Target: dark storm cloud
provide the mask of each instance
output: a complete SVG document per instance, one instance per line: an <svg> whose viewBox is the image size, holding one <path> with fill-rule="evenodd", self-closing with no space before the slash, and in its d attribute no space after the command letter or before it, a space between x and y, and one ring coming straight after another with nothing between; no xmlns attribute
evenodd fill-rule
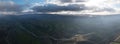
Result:
<svg viewBox="0 0 120 44"><path fill-rule="evenodd" d="M66 11L81 11L85 9L86 7L82 4L70 4L65 6L61 6L56 4L46 4L48 5L40 6L36 6L32 8L30 8L37 12L53 12Z"/></svg>

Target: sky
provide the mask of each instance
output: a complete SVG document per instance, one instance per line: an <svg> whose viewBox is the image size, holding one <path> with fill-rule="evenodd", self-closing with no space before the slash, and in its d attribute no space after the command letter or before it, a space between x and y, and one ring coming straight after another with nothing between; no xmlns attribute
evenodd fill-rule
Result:
<svg viewBox="0 0 120 44"><path fill-rule="evenodd" d="M0 0L0 13L6 13L4 14L11 13L24 13L29 12L36 13L40 13L55 14L65 14L72 15L70 14L75 15L89 14L91 15L107 15L116 14L120 14L119 11L120 13L120 0Z"/></svg>

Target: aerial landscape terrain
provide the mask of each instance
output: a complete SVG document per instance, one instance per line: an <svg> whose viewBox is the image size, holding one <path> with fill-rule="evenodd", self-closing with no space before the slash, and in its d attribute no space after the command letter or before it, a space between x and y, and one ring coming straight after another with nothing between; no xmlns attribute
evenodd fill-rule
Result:
<svg viewBox="0 0 120 44"><path fill-rule="evenodd" d="M31 14L27 15L5 15L7 16L1 15L0 20L0 44L106 44L117 43L119 44L120 41L119 40L115 40L115 39L119 39L120 29L120 21L119 23L120 18L119 17L120 15L112 15L100 16L98 15L90 17L88 16L78 16L62 15L45 14Z"/></svg>
<svg viewBox="0 0 120 44"><path fill-rule="evenodd" d="M120 0L0 0L0 44L120 44Z"/></svg>

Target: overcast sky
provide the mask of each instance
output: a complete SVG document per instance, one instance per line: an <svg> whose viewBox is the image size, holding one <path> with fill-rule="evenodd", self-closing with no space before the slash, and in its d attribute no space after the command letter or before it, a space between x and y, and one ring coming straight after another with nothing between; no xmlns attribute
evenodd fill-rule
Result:
<svg viewBox="0 0 120 44"><path fill-rule="evenodd" d="M99 15L97 14L102 15L103 15L107 14L105 15L110 14L119 14L120 10L120 0L1 0L0 3L0 13L2 13L4 11L8 13L12 12L16 13L14 12L24 12L22 13L27 12L36 12L41 13L56 14L90 14Z"/></svg>

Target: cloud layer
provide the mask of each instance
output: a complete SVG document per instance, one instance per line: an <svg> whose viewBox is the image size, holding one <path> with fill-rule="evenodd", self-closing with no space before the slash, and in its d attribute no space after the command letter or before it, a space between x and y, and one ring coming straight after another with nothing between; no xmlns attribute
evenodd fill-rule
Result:
<svg viewBox="0 0 120 44"><path fill-rule="evenodd" d="M0 11L5 11L12 12L10 11L15 12L35 12L36 13L37 12L46 13L50 14L48 13L60 13L58 14L64 13L69 14L67 13L76 14L120 14L119 11L120 13L120 7L119 3L120 5L120 0L50 0L48 1L49 0L45 1L47 2L41 3L36 2L38 3L32 3L32 5L31 5L26 8L22 7L24 6L18 5L15 3L11 1L8 1L0 2ZM28 3L27 5L29 5Z"/></svg>
<svg viewBox="0 0 120 44"><path fill-rule="evenodd" d="M120 11L120 10L117 9L119 8L115 7L115 5L120 4L120 2L117 2L120 0L114 0L116 1L112 0L111 1L105 0L99 0L101 1L97 0L98 1L94 0L56 0L53 2L49 2L51 3L47 2L49 3L43 5L39 5L39 2L38 5L32 7L31 9L36 12L52 12L56 13L54 12L60 13L58 12L62 13L60 12L64 11L64 13L77 13L78 15L78 13L82 14L80 13L85 14L92 14L90 13L97 14L114 14L112 13L118 14L119 12L118 11Z"/></svg>
<svg viewBox="0 0 120 44"><path fill-rule="evenodd" d="M49 12L57 12L66 11L64 12L69 11L82 11L86 9L87 9L84 4L76 3L77 2L85 2L85 0L55 0L53 1L47 2L46 4L42 4L38 3L33 4L33 5L30 9L34 11L35 12L44 12L42 13ZM29 12L29 11L28 10L28 12Z"/></svg>
<svg viewBox="0 0 120 44"><path fill-rule="evenodd" d="M82 5L74 4L66 5L62 6L55 4L47 4L43 6L36 6L32 8L34 11L39 12L53 12L66 11L81 11L85 9L85 6L81 4Z"/></svg>

